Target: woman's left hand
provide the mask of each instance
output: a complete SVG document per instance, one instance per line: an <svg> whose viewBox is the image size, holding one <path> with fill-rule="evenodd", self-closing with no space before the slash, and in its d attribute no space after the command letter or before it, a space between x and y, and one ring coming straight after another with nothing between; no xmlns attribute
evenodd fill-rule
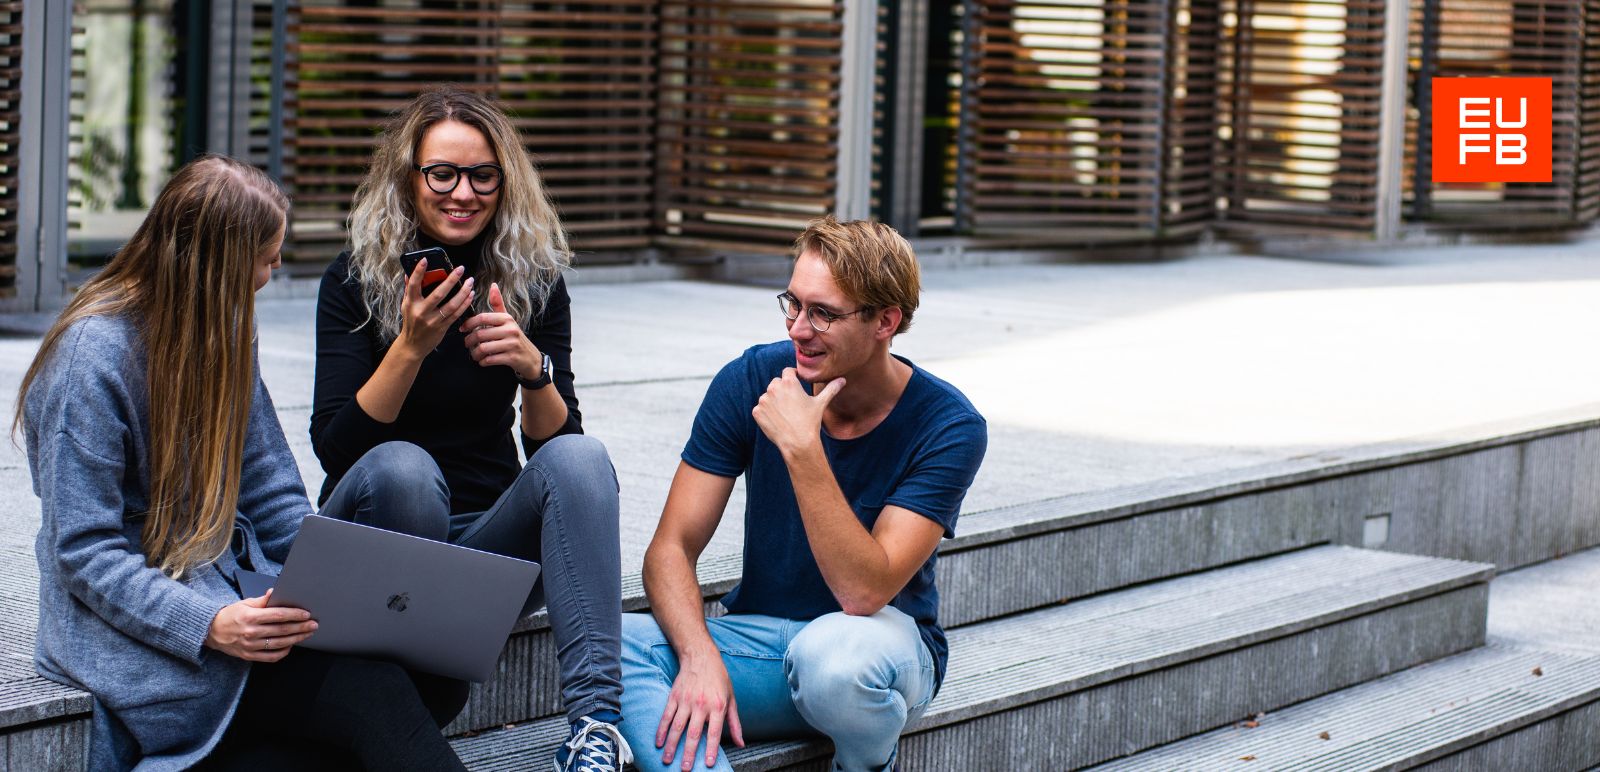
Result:
<svg viewBox="0 0 1600 772"><path fill-rule="evenodd" d="M474 360L481 366L505 365L511 368L518 378L531 380L537 377L543 365L543 355L526 336L514 317L506 313L503 297L497 283L491 283L488 297L490 311L469 317L459 329L466 334L465 344Z"/></svg>

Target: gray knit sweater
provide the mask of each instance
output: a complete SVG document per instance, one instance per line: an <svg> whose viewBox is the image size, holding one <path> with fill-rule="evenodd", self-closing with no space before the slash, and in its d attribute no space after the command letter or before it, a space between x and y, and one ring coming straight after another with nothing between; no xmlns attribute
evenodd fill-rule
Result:
<svg viewBox="0 0 1600 772"><path fill-rule="evenodd" d="M240 599L231 577L239 562L230 549L214 564L191 571L179 582L146 565L141 546L142 515L148 504L149 431L145 355L134 318L94 317L77 322L65 332L32 386L25 405L26 441L34 488L42 503L42 525L35 544L40 573L40 615L35 663L42 676L88 691L95 697L90 769L182 770L205 757L225 729L244 686L249 664L203 646L212 619L222 607ZM246 443L235 536L258 571L277 574L310 504L258 368Z"/></svg>

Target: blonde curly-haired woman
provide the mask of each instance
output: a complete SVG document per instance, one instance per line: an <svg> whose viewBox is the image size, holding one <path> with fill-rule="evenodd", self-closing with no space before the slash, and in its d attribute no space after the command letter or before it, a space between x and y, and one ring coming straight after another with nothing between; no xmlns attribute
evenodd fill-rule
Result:
<svg viewBox="0 0 1600 772"><path fill-rule="evenodd" d="M555 764L560 770L618 770L631 756L615 725L620 719L620 564L617 479L604 446L584 435L573 385L570 301L561 273L569 259L565 236L515 127L499 107L477 93L450 86L424 92L395 115L382 135L350 216L350 249L335 260L323 278L318 301L316 379L310 438L326 473L321 514L542 563L544 568L524 612L547 605L556 646L563 700L572 731ZM401 254L430 246L444 250L453 268L429 287L427 277L441 266L421 261L407 273ZM519 462L513 428L519 432L528 462ZM465 685L458 685L456 709L465 701ZM425 690L449 689L419 680Z"/></svg>

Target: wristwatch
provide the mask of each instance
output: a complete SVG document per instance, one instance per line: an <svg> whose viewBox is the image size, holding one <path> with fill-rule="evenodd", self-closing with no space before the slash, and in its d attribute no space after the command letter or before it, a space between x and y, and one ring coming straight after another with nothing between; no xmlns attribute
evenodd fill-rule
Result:
<svg viewBox="0 0 1600 772"><path fill-rule="evenodd" d="M549 357L541 352L542 363L540 375L534 379L525 379L520 377L516 378L523 389L536 390L541 389L550 384L553 379L552 363Z"/></svg>

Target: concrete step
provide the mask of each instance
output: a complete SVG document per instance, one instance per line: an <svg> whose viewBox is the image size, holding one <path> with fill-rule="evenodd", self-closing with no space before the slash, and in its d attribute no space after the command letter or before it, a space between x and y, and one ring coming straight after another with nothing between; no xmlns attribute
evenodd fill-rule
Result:
<svg viewBox="0 0 1600 772"><path fill-rule="evenodd" d="M984 513L962 522L960 535L940 545L940 620L948 629L1057 604L1065 601L1331 542L1334 527L1300 492L1268 492L1251 499L1189 506L1175 496L1172 508L1150 511L1130 505L1127 510L1101 508L1063 513L1061 502L1043 502ZM542 612L519 623L505 649L496 679L474 688L466 708L449 729L453 733L482 730L557 714L561 710L553 641L546 616ZM704 560L697 568L708 609L739 581L741 556L724 555ZM649 607L639 574L630 574L623 579L623 609L633 611Z"/></svg>
<svg viewBox="0 0 1600 772"><path fill-rule="evenodd" d="M0 770L77 770L85 768L91 700L87 693L46 680L35 672L33 662L37 607L37 573L30 543L0 543L0 623Z"/></svg>
<svg viewBox="0 0 1600 772"><path fill-rule="evenodd" d="M1241 717L1282 707L1483 644L1489 566L1341 547L1323 546L1117 591L951 630L951 666L942 693L902 741L902 756L911 769L982 768L1059 769L1090 765L1186 737ZM546 763L562 733L559 717L456 740L456 747L475 769L511 769ZM827 744L819 740L760 744L733 753L740 770L802 769L826 762Z"/></svg>
<svg viewBox="0 0 1600 772"><path fill-rule="evenodd" d="M1293 492L1266 492L1248 501L1187 505L1200 492L1164 493L1163 503L1172 507L1155 511L1134 501L1139 496L1125 491L1116 502L1098 501L1092 506L1046 501L982 513L963 521L960 535L940 545L941 619L949 629L1146 582L1333 541L1333 525ZM454 735L557 714L561 711L554 647L547 618L542 612L519 622L503 652L495 680L473 687L466 709L448 729ZM19 672L0 681L37 699L57 702L51 709L64 718L87 719L87 696L71 690L33 688L43 681L31 673L32 626L37 580L29 554L13 581L0 580L0 605L15 606L16 618L28 628L0 636L18 643ZM737 583L741 568L740 555L726 555L705 559L698 568L708 606ZM623 608L628 611L648 608L639 574L623 577ZM0 702L0 735L29 719ZM1036 570L1018 571L1016 566L1037 566Z"/></svg>
<svg viewBox="0 0 1600 772"><path fill-rule="evenodd" d="M1600 764L1600 658L1498 645L1492 645L1328 695L1261 717L1254 728L1238 724L1109 763L1095 770L1126 772L1164 772L1175 769L1269 769L1273 770L1506 769L1577 770Z"/></svg>
<svg viewBox="0 0 1600 772"><path fill-rule="evenodd" d="M31 658L27 666L28 674L0 681L0 770L83 769L87 762L91 701L87 693L55 683L32 673ZM10 677L12 668L0 667Z"/></svg>

